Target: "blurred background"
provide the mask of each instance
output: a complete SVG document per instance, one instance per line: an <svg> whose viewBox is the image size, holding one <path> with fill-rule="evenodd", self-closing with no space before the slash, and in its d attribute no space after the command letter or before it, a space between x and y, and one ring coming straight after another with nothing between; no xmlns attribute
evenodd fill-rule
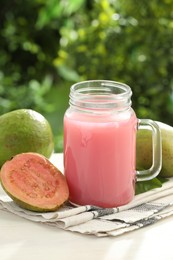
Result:
<svg viewBox="0 0 173 260"><path fill-rule="evenodd" d="M141 1L135 0L20 0L1 0L0 17L0 115L19 108L31 108L43 114L51 124L55 139L55 151L60 153L63 149L63 119L64 113L68 106L69 92L70 86L77 81L92 79L107 79L127 83L132 89L133 93L132 102L138 118L149 118L173 125L173 0L145 0Z"/></svg>

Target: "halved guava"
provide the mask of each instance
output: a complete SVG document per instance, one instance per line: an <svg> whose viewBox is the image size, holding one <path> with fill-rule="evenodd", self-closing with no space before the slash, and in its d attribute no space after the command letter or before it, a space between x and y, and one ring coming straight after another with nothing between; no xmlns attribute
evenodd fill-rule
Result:
<svg viewBox="0 0 173 260"><path fill-rule="evenodd" d="M55 211L66 201L68 200L69 195L69 191L67 183L64 175L45 157L37 153L23 153L16 155L10 160L4 163L1 169L0 175L1 183L3 188L7 193L17 204L23 208L34 211L41 212Z"/></svg>

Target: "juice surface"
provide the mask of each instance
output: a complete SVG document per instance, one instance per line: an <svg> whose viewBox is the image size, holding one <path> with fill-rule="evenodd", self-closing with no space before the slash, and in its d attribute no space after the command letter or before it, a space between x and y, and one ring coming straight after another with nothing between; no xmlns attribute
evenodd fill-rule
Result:
<svg viewBox="0 0 173 260"><path fill-rule="evenodd" d="M119 113L99 115L82 114L73 112L66 112L64 119L64 162L65 174L69 186L70 194L70 201L79 205L86 205L88 204L103 207L116 207L128 203L134 197L134 190L136 170L135 171L136 162L136 133L137 121L135 113L133 111L129 113Z"/></svg>

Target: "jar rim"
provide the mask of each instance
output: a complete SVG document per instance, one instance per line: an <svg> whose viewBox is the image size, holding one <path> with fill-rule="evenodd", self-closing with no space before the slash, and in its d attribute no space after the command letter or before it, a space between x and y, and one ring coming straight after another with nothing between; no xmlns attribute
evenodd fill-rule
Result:
<svg viewBox="0 0 173 260"><path fill-rule="evenodd" d="M131 97L132 93L131 88L126 84L121 82L108 80L88 80L84 81L78 82L72 85L70 90L72 94L74 91L76 94L81 95L89 94L89 90L92 91L94 91L95 90L98 95L98 92L96 91L103 91L104 94L106 94L108 90L108 94L116 94L116 96L122 97L126 95L130 95ZM112 88L112 92L110 92L110 88ZM93 92L92 92L93 94L95 93ZM119 89L119 93L118 91Z"/></svg>
<svg viewBox="0 0 173 260"><path fill-rule="evenodd" d="M131 97L132 93L131 89L127 84L119 82L108 80L86 80L88 81L83 81L73 84L70 89L70 100L69 102L71 106L72 106L90 109L108 109L115 108L121 110L128 109L131 105Z"/></svg>

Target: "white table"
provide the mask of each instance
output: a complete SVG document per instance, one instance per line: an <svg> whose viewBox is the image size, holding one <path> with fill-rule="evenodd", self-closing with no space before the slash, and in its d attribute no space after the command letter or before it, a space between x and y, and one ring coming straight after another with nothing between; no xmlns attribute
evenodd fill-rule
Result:
<svg viewBox="0 0 173 260"><path fill-rule="evenodd" d="M47 226L39 223L35 223L24 219L7 212L0 211L0 259L3 260L76 260L93 260L132 260L156 260L173 260L173 217L168 218L155 224L133 232L117 237L108 237L98 238L94 236L84 235ZM63 170L62 161L62 153L54 156L53 160L60 169Z"/></svg>

